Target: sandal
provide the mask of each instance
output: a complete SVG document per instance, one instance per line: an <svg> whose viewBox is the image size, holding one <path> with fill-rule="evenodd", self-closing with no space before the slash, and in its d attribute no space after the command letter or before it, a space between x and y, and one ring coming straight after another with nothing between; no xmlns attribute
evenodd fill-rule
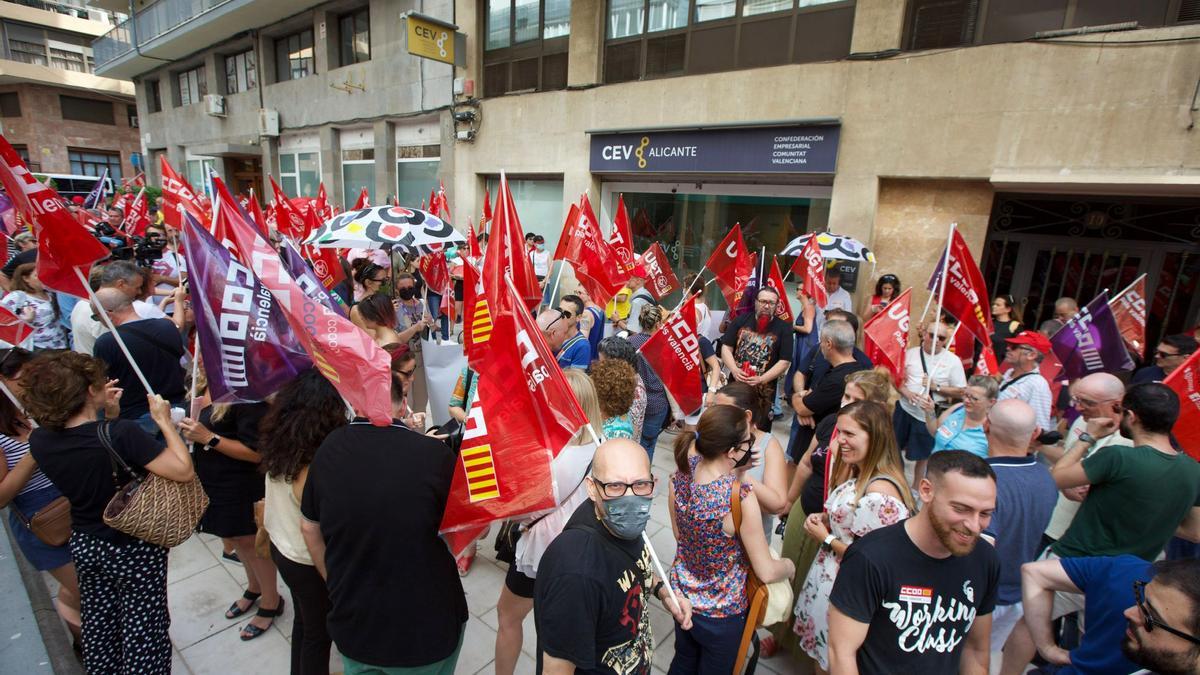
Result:
<svg viewBox="0 0 1200 675"><path fill-rule="evenodd" d="M256 593L245 591L241 599L249 600L250 604L244 608L240 607L236 601L230 607L225 614L226 619L235 619L245 614L251 609L261 596L261 593Z"/></svg>
<svg viewBox="0 0 1200 675"><path fill-rule="evenodd" d="M240 638L243 641L247 641L257 638L266 632L271 627L261 628L253 624L249 623L241 629ZM279 617L283 612L285 601L281 595L278 606L274 609L270 610L260 607L255 615L258 617L272 619L272 625L275 618Z"/></svg>

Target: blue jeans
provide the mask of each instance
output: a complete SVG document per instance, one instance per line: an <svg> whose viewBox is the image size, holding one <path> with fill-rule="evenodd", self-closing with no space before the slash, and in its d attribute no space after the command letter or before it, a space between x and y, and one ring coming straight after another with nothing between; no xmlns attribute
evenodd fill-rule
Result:
<svg viewBox="0 0 1200 675"><path fill-rule="evenodd" d="M669 406L661 412L652 415L648 411L644 418L643 425L639 442L646 451L652 462L657 440L660 434L670 412Z"/></svg>
<svg viewBox="0 0 1200 675"><path fill-rule="evenodd" d="M686 631L675 624L675 653L667 675L725 675L733 671L746 619L746 613L736 616L721 618L711 618L696 614L692 615L693 627Z"/></svg>

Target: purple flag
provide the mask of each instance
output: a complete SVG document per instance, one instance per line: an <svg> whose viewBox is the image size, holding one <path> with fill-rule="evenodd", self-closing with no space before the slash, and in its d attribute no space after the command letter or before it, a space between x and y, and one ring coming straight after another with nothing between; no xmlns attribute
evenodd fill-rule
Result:
<svg viewBox="0 0 1200 675"><path fill-rule="evenodd" d="M260 283L251 270L242 265L188 214L183 232L190 283L190 290L200 348L213 402L252 402L264 400L300 373L312 367L312 362L297 340L271 292Z"/></svg>
<svg viewBox="0 0 1200 675"><path fill-rule="evenodd" d="M109 175L109 171L107 166L90 193L84 200L83 208L88 209L93 209L103 202L107 188L107 183Z"/></svg>
<svg viewBox="0 0 1200 675"><path fill-rule="evenodd" d="M1126 349L1116 320L1110 309L1108 293L1106 289L1069 321L1050 339L1054 353L1063 364L1062 378L1073 379L1097 372L1115 372L1132 369L1134 365Z"/></svg>
<svg viewBox="0 0 1200 675"><path fill-rule="evenodd" d="M280 254L284 268L293 278L307 296L315 300L344 317L348 316L340 297L328 292L304 259L289 240L285 239L280 250Z"/></svg>

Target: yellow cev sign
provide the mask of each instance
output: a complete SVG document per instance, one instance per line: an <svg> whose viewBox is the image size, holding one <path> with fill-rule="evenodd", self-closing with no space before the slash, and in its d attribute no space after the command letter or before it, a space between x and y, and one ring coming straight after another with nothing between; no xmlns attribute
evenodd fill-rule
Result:
<svg viewBox="0 0 1200 675"><path fill-rule="evenodd" d="M406 17L406 29L408 50L410 54L431 59L453 65L455 61L455 47L456 31L448 27L411 14Z"/></svg>

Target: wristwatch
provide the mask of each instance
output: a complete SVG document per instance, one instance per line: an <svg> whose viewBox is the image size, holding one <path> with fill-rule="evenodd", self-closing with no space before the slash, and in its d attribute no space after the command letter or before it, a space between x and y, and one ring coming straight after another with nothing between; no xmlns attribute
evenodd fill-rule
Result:
<svg viewBox="0 0 1200 675"><path fill-rule="evenodd" d="M659 594L665 586L665 582L661 580L652 588L652 596L659 599Z"/></svg>
<svg viewBox="0 0 1200 675"><path fill-rule="evenodd" d="M1088 444L1089 445L1094 445L1097 441L1097 439L1085 431L1079 434L1078 439L1080 441Z"/></svg>
<svg viewBox="0 0 1200 675"><path fill-rule="evenodd" d="M828 551L832 551L832 542L836 540L836 537L832 534L828 534L821 544L821 548Z"/></svg>
<svg viewBox="0 0 1200 675"><path fill-rule="evenodd" d="M205 443L204 447L205 451L210 451L214 449L219 445L221 438L219 435L214 435L209 441Z"/></svg>

